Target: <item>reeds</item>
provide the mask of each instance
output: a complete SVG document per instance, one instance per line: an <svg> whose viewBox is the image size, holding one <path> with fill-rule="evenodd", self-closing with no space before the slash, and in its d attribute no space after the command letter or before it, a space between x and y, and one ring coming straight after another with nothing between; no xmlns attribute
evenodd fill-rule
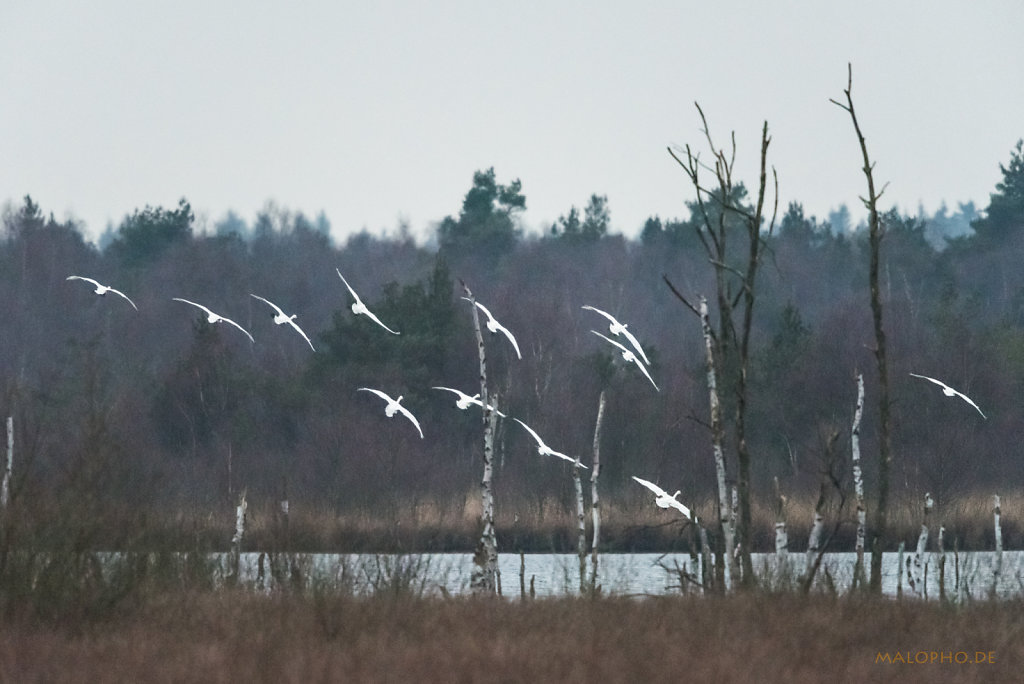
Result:
<svg viewBox="0 0 1024 684"><path fill-rule="evenodd" d="M696 681L738 682L883 681L1015 681L1024 653L1024 643L1019 638L1021 605L984 602L955 611L926 603L759 594L726 597L635 600L603 598L518 601L467 599L360 600L344 595L266 596L232 591L183 595L158 595L121 613L118 620L68 629L17 617L0 622L0 681L179 681L230 682L388 681L659 682ZM985 663L955 663L952 655L984 653ZM927 662L931 653L951 655L947 662L913 663L920 653ZM886 663L883 654L910 656L910 664ZM742 653L725 646L726 632L743 644Z"/></svg>

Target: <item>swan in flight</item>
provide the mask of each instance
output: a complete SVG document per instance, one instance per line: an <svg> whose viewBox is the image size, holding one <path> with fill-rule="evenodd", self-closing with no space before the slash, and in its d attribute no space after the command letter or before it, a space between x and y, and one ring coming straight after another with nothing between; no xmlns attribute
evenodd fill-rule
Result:
<svg viewBox="0 0 1024 684"><path fill-rule="evenodd" d="M110 292L112 292L127 300L137 311L137 307L133 301L126 295L122 292L109 286L103 285L91 278L72 275L66 278L66 280L82 280L90 283L95 286L94 292L98 295L103 296Z"/></svg>
<svg viewBox="0 0 1024 684"><path fill-rule="evenodd" d="M385 393L376 389L361 387L356 390L372 392L388 402L385 408L385 415L390 418L397 412L399 412L410 420L419 432L421 440L424 436L419 423L412 413L400 404L403 398L401 395L395 400Z"/></svg>
<svg viewBox="0 0 1024 684"><path fill-rule="evenodd" d="M185 299L174 297L173 300L186 303L203 310L207 313L207 321L212 324L223 321L234 326L244 333L249 338L251 342L254 342L252 335L240 325L232 320L219 315L202 305Z"/></svg>
<svg viewBox="0 0 1024 684"><path fill-rule="evenodd" d="M479 393L473 396L470 396L456 389L440 386L434 386L433 389L448 391L457 394L456 407L463 410L468 409L470 405L475 405L483 407L483 403L479 398ZM503 419L507 415L496 409L493 405L488 407Z"/></svg>
<svg viewBox="0 0 1024 684"><path fill-rule="evenodd" d="M313 351L316 351L309 338L299 326L294 321L297 315L295 314L288 316L275 304L268 300L252 293L251 296L264 302L274 309L276 313L273 317L274 324L281 325L288 322L307 342Z"/></svg>
<svg viewBox="0 0 1024 684"><path fill-rule="evenodd" d="M398 331L393 330L382 323L376 315L368 309L337 268L336 271L355 300L351 307L352 312L357 315L365 314L376 323L392 334L399 335Z"/></svg>
<svg viewBox="0 0 1024 684"><path fill-rule="evenodd" d="M615 340L608 337L596 331L592 330L590 331L618 348L621 352L622 358L626 361L635 364L647 378L659 393L660 390L652 378L646 367L642 363L633 352Z"/></svg>
<svg viewBox="0 0 1024 684"><path fill-rule="evenodd" d="M959 397L972 406L987 420L985 415L974 401L966 395L950 387L944 383L936 379L927 376L910 373L911 376L927 380L941 387L944 395L948 397Z"/></svg>
<svg viewBox="0 0 1024 684"><path fill-rule="evenodd" d="M487 308L477 300L475 304L487 317L486 327L493 335L500 331L505 335L513 346L519 359L522 358L519 347L515 338L512 333L498 322ZM468 301L472 301L467 297L462 298Z"/></svg>
<svg viewBox="0 0 1024 684"><path fill-rule="evenodd" d="M632 475L632 479L645 487L654 493L656 497L655 501L656 505L662 508L674 508L681 512L686 518L693 519L690 509L678 501L677 497L681 494L681 490L677 490L674 495L670 495L654 483Z"/></svg>
<svg viewBox="0 0 1024 684"><path fill-rule="evenodd" d="M513 419L524 427L531 435L538 444L537 450L540 455L549 455L557 457L570 462L587 470L587 466L583 465L576 459L570 457L562 453L553 450L545 444L536 432L527 425L517 418Z"/></svg>
<svg viewBox="0 0 1024 684"><path fill-rule="evenodd" d="M610 314L593 306L585 305L581 308L593 311L605 317L610 321L609 330L613 335L623 335L640 355L645 365L651 365L640 344L634 335L627 329L627 325L621 323L614 317Z"/></svg>

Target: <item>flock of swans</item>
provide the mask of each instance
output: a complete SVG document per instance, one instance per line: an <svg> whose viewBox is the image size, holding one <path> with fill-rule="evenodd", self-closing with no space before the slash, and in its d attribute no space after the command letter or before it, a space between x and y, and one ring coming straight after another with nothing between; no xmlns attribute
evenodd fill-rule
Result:
<svg viewBox="0 0 1024 684"><path fill-rule="evenodd" d="M608 331L614 336L625 338L630 347L595 330L590 331L616 348L624 361L637 367L656 390L660 391L648 369L650 362L637 338L610 313L589 305L583 305L582 309L595 312L609 321ZM653 493L657 507L676 509L684 518L697 522L690 509L678 500L681 490L671 495L654 483L632 475L633 480ZM381 390L368 387L361 387L356 390L370 392L387 402L384 411L388 419L399 413L410 421L422 440L425 436L417 418L401 403L403 396L393 398ZM401 333L384 324L363 302L337 268L338 275L352 297L351 311L356 315L363 315L394 336ZM502 333L514 350L518 359L523 359L514 334L499 322L487 307L466 297L461 298L472 302L487 316L486 326L492 335ZM289 324L305 341L315 353L316 349L308 336L295 321L297 314L288 315L278 306L269 300L256 294L250 295L274 309L273 322L278 325ZM538 454L552 456L572 463L577 467L586 468L580 461L548 446L535 430L517 418L513 418L526 430L536 443ZM202 304L174 296L172 300L188 304L205 312L207 321L211 324L223 322L235 327L255 343L253 336L237 322L214 312ZM453 393L457 397L455 406L463 411L474 405L484 408L479 393L471 396L457 389L435 385L432 389ZM940 387L946 397L958 397L977 410L983 418L987 418L978 405L967 395L932 377L910 373L914 377L930 381ZM138 312L138 307L125 293L88 277L72 275L65 280L82 280L94 286L94 293L102 297L111 292L123 298ZM503 418L508 417L491 404L485 407Z"/></svg>

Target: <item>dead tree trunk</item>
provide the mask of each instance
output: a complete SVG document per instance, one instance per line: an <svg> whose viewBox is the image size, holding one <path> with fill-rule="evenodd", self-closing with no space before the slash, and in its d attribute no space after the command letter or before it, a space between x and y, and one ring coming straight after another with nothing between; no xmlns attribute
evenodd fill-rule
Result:
<svg viewBox="0 0 1024 684"><path fill-rule="evenodd" d="M245 534L247 507L246 491L243 489L236 507L236 511L235 532L232 539L231 556L231 566L232 582L237 583L240 578L240 557L243 539Z"/></svg>
<svg viewBox="0 0 1024 684"><path fill-rule="evenodd" d="M879 385L879 432L878 495L873 536L870 575L870 591L881 594L881 577L882 555L889 536L888 525L888 504L890 481L891 453L891 424L887 357L879 276L880 246L884 233L878 213L877 204L885 189L876 192L873 177L873 165L869 158L865 140L856 117L851 93L852 87L852 66L848 66L848 85L845 90L846 104L831 100L835 104L849 113L860 146L868 189L867 197L862 199L869 213L868 225L870 258L869 275L869 289L875 340L875 354Z"/></svg>
<svg viewBox="0 0 1024 684"><path fill-rule="evenodd" d="M925 556L927 543L929 535L929 528L928 526L929 518L934 502L930 494L926 492L923 513L923 519L914 558L914 589L919 598L926 598L924 582L925 582Z"/></svg>
<svg viewBox="0 0 1024 684"><path fill-rule="evenodd" d="M577 545L579 584L580 594L586 593L586 563L587 559L586 548L586 525L585 510L580 463L578 455L573 470L573 476L576 501L577 535Z"/></svg>
<svg viewBox="0 0 1024 684"><path fill-rule="evenodd" d="M993 495L993 502L994 532L994 537L996 557L993 572L993 577L991 593L992 598L996 598L1002 572L1003 554L1003 547L1001 525L1001 508L999 495Z"/></svg>
<svg viewBox="0 0 1024 684"><path fill-rule="evenodd" d="M785 511L785 503L786 499L781 493L778 477L773 478L774 485L775 499L775 553L780 559L785 557L788 553L788 538Z"/></svg>
<svg viewBox="0 0 1024 684"><path fill-rule="evenodd" d="M856 513L857 521L855 546L856 556L856 561L853 582L854 587L863 588L865 582L864 555L866 532L866 515L862 471L860 459L860 426L863 412L864 398L864 390L863 375L858 372L857 381L857 400L851 433L851 455L856 505Z"/></svg>
<svg viewBox="0 0 1024 684"><path fill-rule="evenodd" d="M6 421L7 446L6 459L2 479L0 483L0 508L7 509L10 499L10 485L13 469L13 448L14 438L13 417L9 416Z"/></svg>
<svg viewBox="0 0 1024 684"><path fill-rule="evenodd" d="M727 391L735 397L734 430L738 469L739 506L738 524L740 557L745 584L754 580L751 556L751 457L746 439L746 418L748 394L747 379L750 354L750 339L756 295L756 278L764 247L763 230L767 180L767 152L770 140L766 121L762 127L759 188L754 207L742 206L733 181L735 154L735 135L733 135L731 157L715 147L703 112L698 104L704 134L715 160L713 171L719 188L712 190L701 185L700 172L705 166L688 145L685 149L685 161L670 148L669 152L685 171L695 189L702 223L696 230L715 272L719 320L718 333L715 339L719 378L728 380ZM735 231L746 233L747 253L743 270L734 267L727 248L728 236ZM778 195L777 175L775 181L775 203L767 234L772 234L777 213ZM734 314L741 297L743 302L742 317L738 327Z"/></svg>
<svg viewBox="0 0 1024 684"><path fill-rule="evenodd" d="M598 562L598 551L600 538L601 514L598 486L598 481L600 470L600 438L607 393L602 389L600 396L594 435L593 448L593 458L591 478L591 484L592 504L591 508L593 533L592 542L591 573L591 590L597 592Z"/></svg>
<svg viewBox="0 0 1024 684"><path fill-rule="evenodd" d="M479 320L475 298L466 284L460 280L471 307L474 330L478 346L481 384L480 398L483 408L484 443L483 456L483 475L481 483L482 513L481 512L482 532L474 557L475 566L471 574L470 582L471 590L477 594L496 594L498 589L498 560L496 534L494 527L494 507L492 483L493 465L493 442L496 420L496 413L492 407L496 408L497 397L492 401L488 396L485 347Z"/></svg>
<svg viewBox="0 0 1024 684"><path fill-rule="evenodd" d="M824 509L826 501L826 486L823 481L820 485L819 496L816 504L813 522L809 536L806 554L806 562L804 578L804 593L808 591L813 581L817 568L816 562L818 558L824 527Z"/></svg>
<svg viewBox="0 0 1024 684"><path fill-rule="evenodd" d="M723 557L723 589L728 594L732 588L732 559L734 548L734 529L726 479L726 466L722 445L724 434L720 412L719 398L717 389L715 361L706 298L701 296L699 306L705 347L713 450L715 460L718 495L719 523L725 545Z"/></svg>

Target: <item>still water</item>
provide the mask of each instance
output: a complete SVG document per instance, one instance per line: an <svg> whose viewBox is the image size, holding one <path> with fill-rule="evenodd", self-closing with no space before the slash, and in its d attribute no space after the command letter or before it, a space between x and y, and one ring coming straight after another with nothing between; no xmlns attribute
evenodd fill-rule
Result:
<svg viewBox="0 0 1024 684"><path fill-rule="evenodd" d="M281 562L297 563L305 581L344 582L357 593L372 593L389 587L410 589L423 594L454 595L468 594L473 554L304 554ZM605 595L642 596L679 594L681 583L689 592L700 591L694 584L680 580L680 570L693 575L693 562L688 554L600 554L597 581ZM1005 551L998 574L996 552L945 553L943 583L948 597L987 598L995 585L999 598L1024 598L1024 551ZM544 597L573 595L579 592L579 561L575 554L499 554L502 594L507 597L519 597L523 593ZM753 565L763 585L774 586L797 582L806 570L808 560L804 554L793 553L781 558L773 554L753 554ZM845 592L851 585L856 555L852 553L829 553L825 555L814 582L817 590ZM913 595L907 569L908 561L913 562L913 554L904 554L903 572L899 573L899 553L883 554L882 589L885 595ZM260 580L260 553L245 553L240 559L241 581L269 588L273 583L269 559L264 557L264 575ZM940 554L927 552L922 570L927 598L936 599L940 596ZM586 569L588 581L592 570L588 555Z"/></svg>

